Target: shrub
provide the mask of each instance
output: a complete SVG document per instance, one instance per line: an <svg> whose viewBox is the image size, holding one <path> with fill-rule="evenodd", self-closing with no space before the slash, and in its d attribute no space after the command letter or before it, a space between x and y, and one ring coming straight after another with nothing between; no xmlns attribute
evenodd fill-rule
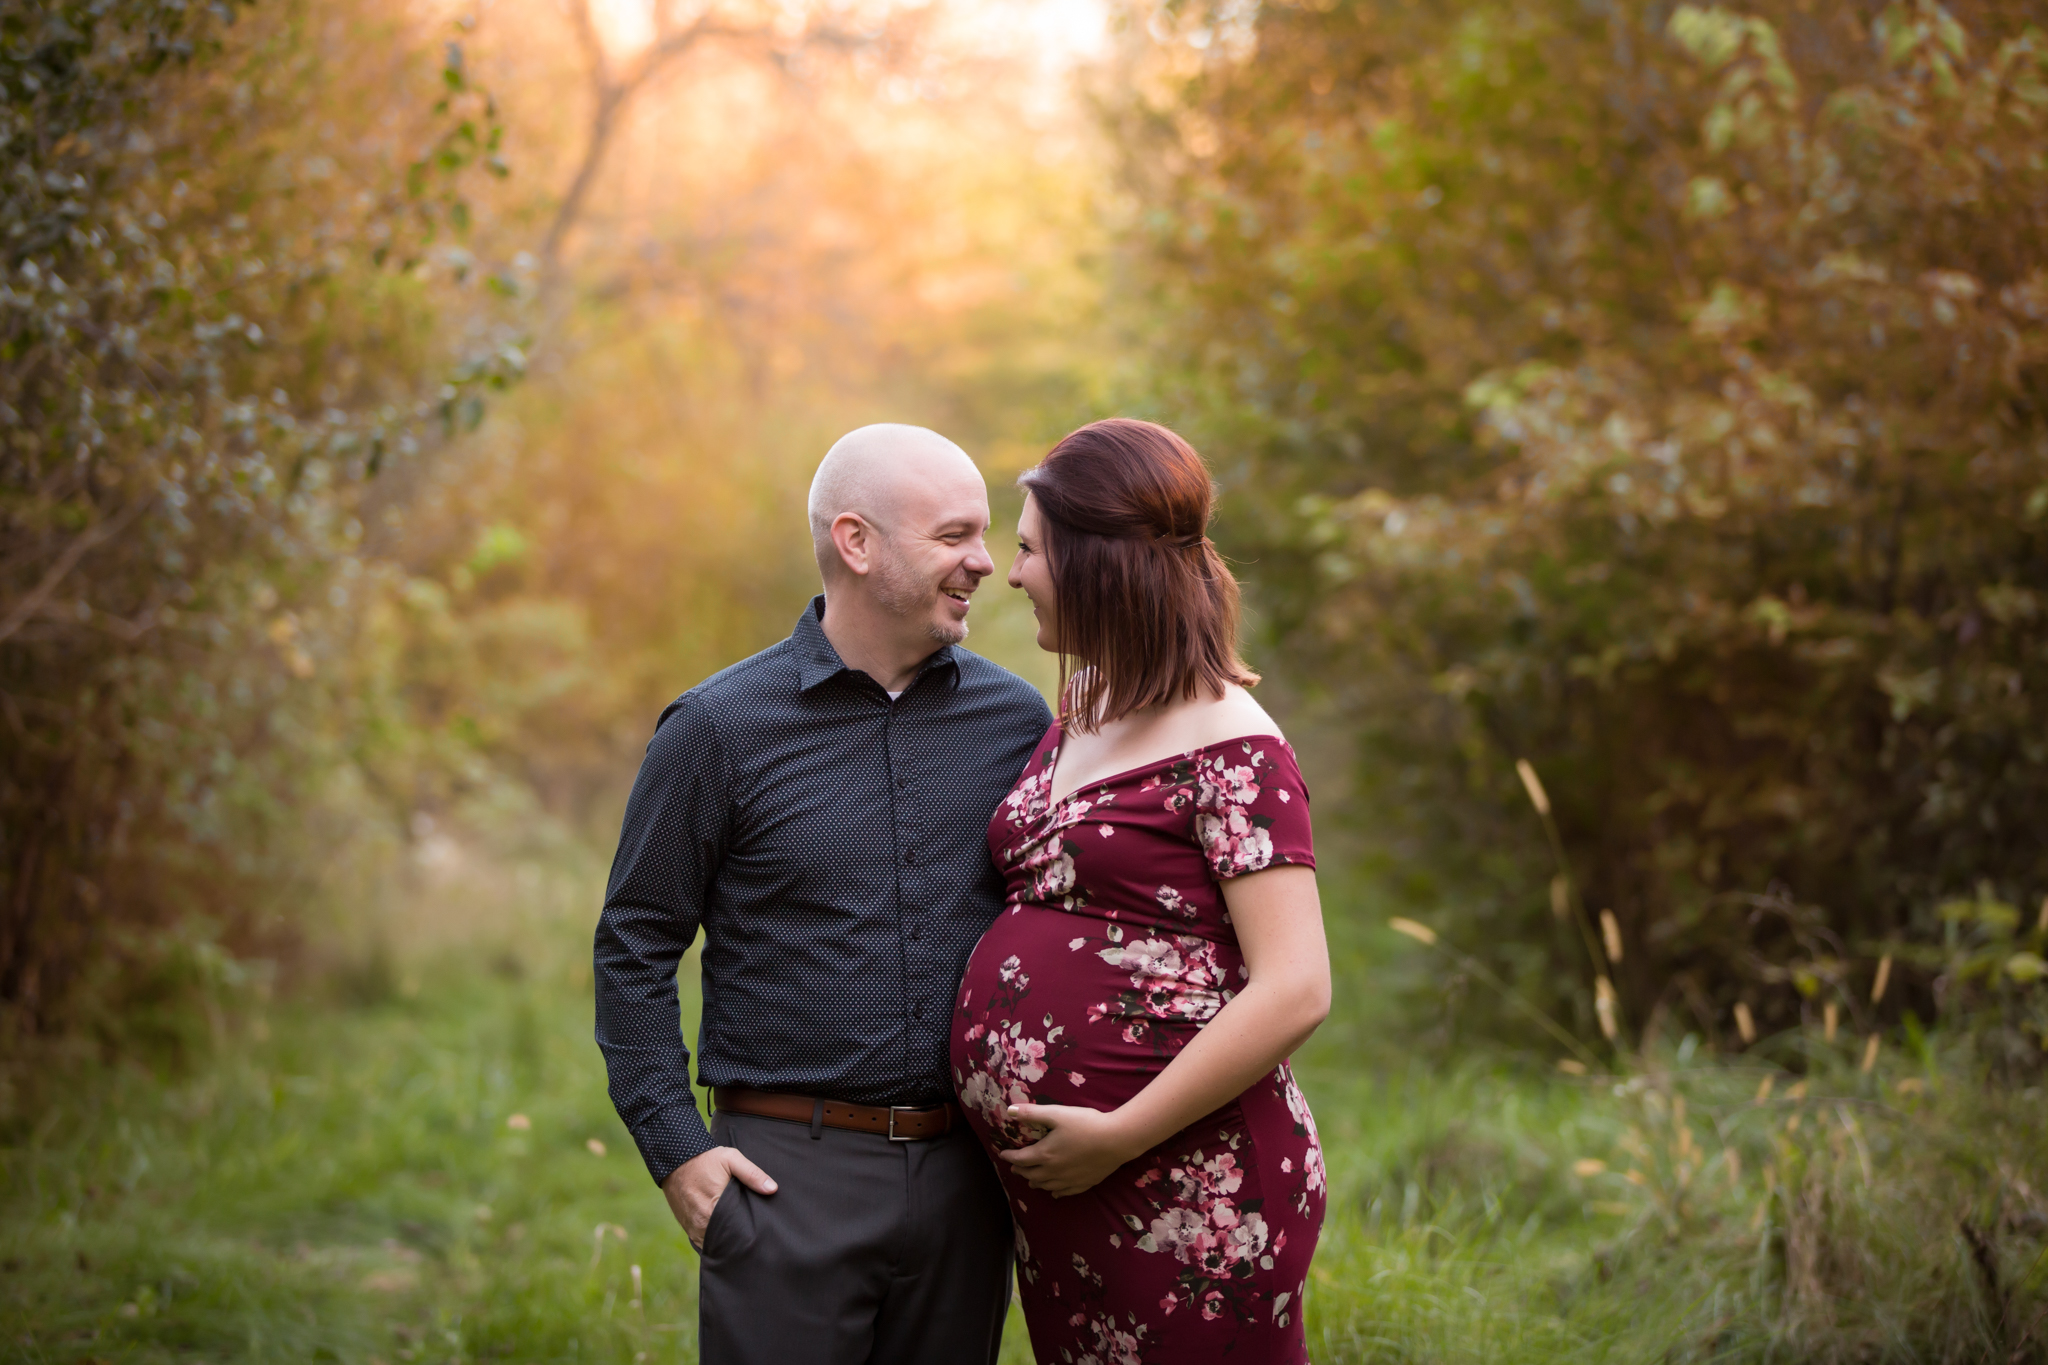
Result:
<svg viewBox="0 0 2048 1365"><path fill-rule="evenodd" d="M1888 944L1940 935L1939 905L1986 879L1993 898L2032 906L2048 889L2048 848L2033 830L2048 793L2048 361L2048 42L2028 5L1440 5L1318 3L1174 11L1116 123L1137 199L1127 257L1156 314L1153 405L1221 458L1230 547L1248 561L1279 644L1361 735L1360 813L1393 880L1424 910L1455 903L1454 932L1548 996L1571 994L1588 1029L1596 973L1613 972L1625 1022L1676 1009L1731 1044L1738 1002L1765 1028L1865 996ZM1550 860L1512 765L1529 758L1555 804L1571 924L1548 928ZM1932 1010L1935 973L1904 957L1884 1009ZM1623 955L1610 962L1594 917L1611 907Z"/></svg>
<svg viewBox="0 0 2048 1365"><path fill-rule="evenodd" d="M515 366L509 350L449 360L437 317L441 277L460 270L461 175L493 154L492 114L450 45L439 73L419 62L421 40L372 8L278 4L257 10L144 0L71 0L10 10L0 22L0 129L11 163L0 226L0 727L0 1033L10 1044L98 1019L116 1044L134 1021L165 1018L166 996L220 980L218 949L282 936L275 912L307 894L294 854L321 839L294 804L317 787L335 751L337 641L361 592L363 521L380 509L366 490ZM420 91L384 123L389 91ZM146 1030L175 1044L183 1028Z"/></svg>

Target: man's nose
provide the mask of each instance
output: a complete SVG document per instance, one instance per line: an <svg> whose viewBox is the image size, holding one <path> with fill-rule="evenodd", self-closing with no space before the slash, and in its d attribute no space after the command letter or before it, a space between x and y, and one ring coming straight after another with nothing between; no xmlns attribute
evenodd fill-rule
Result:
<svg viewBox="0 0 2048 1365"><path fill-rule="evenodd" d="M995 569L993 558L988 550L984 539L977 537L969 548L969 553L962 567L979 577L991 576Z"/></svg>

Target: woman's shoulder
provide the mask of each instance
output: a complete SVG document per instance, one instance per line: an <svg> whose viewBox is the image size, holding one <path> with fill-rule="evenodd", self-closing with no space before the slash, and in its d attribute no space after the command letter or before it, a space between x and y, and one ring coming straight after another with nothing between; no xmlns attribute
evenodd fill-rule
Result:
<svg viewBox="0 0 2048 1365"><path fill-rule="evenodd" d="M1230 683L1220 697L1191 700L1175 718L1186 750L1191 751L1245 738L1271 736L1285 741L1285 735L1270 715L1245 688Z"/></svg>

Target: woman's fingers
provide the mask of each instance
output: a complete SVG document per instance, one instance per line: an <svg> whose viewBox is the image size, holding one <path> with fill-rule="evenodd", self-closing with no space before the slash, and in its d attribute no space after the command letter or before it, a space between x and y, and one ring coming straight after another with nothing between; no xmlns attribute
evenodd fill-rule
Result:
<svg viewBox="0 0 2048 1365"><path fill-rule="evenodd" d="M1023 1103L1009 1105L1008 1114L1011 1120L1043 1129L1056 1129L1063 1107Z"/></svg>
<svg viewBox="0 0 2048 1365"><path fill-rule="evenodd" d="M1085 1168L1090 1165L1085 1125L1060 1128L1070 1111L1066 1106L1022 1104L1008 1105L1007 1116L1013 1121L1038 1130L1038 1139L1024 1146L999 1152L999 1158L1013 1167L1031 1189L1060 1198L1086 1191L1100 1181L1100 1176L1087 1177Z"/></svg>
<svg viewBox="0 0 2048 1365"><path fill-rule="evenodd" d="M1058 1154L1038 1151L1035 1147L1002 1152L997 1155L1013 1167L1030 1188L1061 1197L1081 1192L1093 1186L1100 1179L1079 1179L1074 1172L1063 1169L1066 1163Z"/></svg>

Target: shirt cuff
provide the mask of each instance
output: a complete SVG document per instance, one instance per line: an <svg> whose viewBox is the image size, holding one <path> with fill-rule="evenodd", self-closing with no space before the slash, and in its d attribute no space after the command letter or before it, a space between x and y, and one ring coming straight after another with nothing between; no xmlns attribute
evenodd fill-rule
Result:
<svg viewBox="0 0 2048 1365"><path fill-rule="evenodd" d="M680 1166L718 1145L694 1104L675 1104L659 1109L631 1131L653 1181L659 1186Z"/></svg>

